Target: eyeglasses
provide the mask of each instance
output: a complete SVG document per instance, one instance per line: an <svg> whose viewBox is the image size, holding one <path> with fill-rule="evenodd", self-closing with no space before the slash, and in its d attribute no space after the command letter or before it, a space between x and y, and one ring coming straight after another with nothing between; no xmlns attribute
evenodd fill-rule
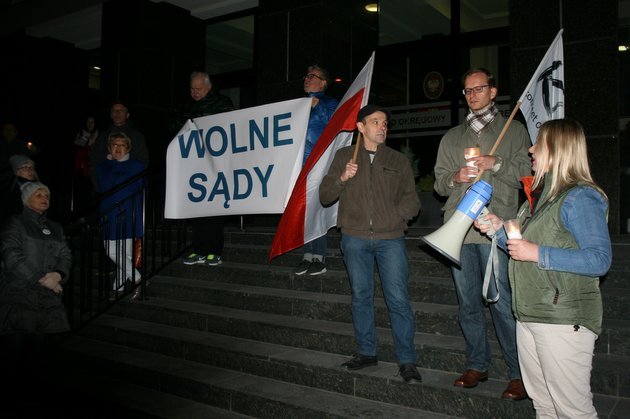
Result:
<svg viewBox="0 0 630 419"><path fill-rule="evenodd" d="M307 79L312 80L314 78L321 79L319 80L324 80L324 79L316 74L312 73L308 73L310 74L306 74L303 78L305 80Z"/></svg>
<svg viewBox="0 0 630 419"><path fill-rule="evenodd" d="M483 85L481 86L477 86L470 88L464 88L462 91L462 92L465 96L469 96L470 95L474 92L476 94L483 92L484 88L490 87L490 85Z"/></svg>
<svg viewBox="0 0 630 419"><path fill-rule="evenodd" d="M34 170L34 166L26 165L28 166L22 166L17 169L19 170Z"/></svg>

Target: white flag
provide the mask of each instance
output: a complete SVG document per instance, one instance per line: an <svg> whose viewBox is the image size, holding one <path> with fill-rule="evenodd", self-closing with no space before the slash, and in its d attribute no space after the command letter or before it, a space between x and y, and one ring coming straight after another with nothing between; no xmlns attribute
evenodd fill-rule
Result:
<svg viewBox="0 0 630 419"><path fill-rule="evenodd" d="M564 68L562 30L561 28L542 60L519 100L521 111L525 118L532 143L535 144L538 132L541 125L548 120L564 118Z"/></svg>

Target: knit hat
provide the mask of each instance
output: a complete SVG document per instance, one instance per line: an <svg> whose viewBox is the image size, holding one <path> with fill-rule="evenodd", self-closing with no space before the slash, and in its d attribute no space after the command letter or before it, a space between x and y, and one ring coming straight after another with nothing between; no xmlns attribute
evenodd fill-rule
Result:
<svg viewBox="0 0 630 419"><path fill-rule="evenodd" d="M44 189L50 196L50 191L48 187L42 183L38 182L27 182L22 185L21 190L21 194L22 202L26 207L28 200L34 192L35 193L39 189Z"/></svg>
<svg viewBox="0 0 630 419"><path fill-rule="evenodd" d="M33 167L35 164L28 156L20 154L18 154L10 157L10 163L12 167L14 175L15 174L17 174L18 169L26 164L27 163L31 162L30 163Z"/></svg>
<svg viewBox="0 0 630 419"><path fill-rule="evenodd" d="M388 121L393 117L388 109L384 108L377 105L369 104L359 110L357 117L357 122L361 122L368 116L376 112L384 112Z"/></svg>

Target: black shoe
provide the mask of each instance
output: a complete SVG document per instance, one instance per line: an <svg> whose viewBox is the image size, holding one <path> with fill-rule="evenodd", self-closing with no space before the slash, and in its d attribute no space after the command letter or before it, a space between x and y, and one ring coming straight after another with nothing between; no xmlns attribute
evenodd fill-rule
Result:
<svg viewBox="0 0 630 419"><path fill-rule="evenodd" d="M313 261L308 268L306 272L306 275L311 276L319 275L324 273L327 271L326 267L323 262L322 262L318 260L313 260Z"/></svg>
<svg viewBox="0 0 630 419"><path fill-rule="evenodd" d="M344 363L340 365L349 370L358 370L363 368L377 365L378 361L376 356L367 356L359 355Z"/></svg>
<svg viewBox="0 0 630 419"><path fill-rule="evenodd" d="M412 384L417 384L422 382L422 378L415 365L411 363L407 363L409 364L404 364L399 367L399 374L403 379L405 383Z"/></svg>
<svg viewBox="0 0 630 419"><path fill-rule="evenodd" d="M307 271L309 268L312 262L305 259L303 259L299 265L293 270L293 274L296 275L304 275Z"/></svg>

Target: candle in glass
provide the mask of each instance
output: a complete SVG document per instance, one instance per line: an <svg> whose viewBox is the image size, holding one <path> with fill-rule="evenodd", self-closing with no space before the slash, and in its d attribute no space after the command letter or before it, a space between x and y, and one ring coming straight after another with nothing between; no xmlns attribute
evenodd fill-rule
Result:
<svg viewBox="0 0 630 419"><path fill-rule="evenodd" d="M510 220L506 220L504 223L504 227L508 238L511 239L522 239L522 236L520 230L520 225L518 220L514 219Z"/></svg>
<svg viewBox="0 0 630 419"><path fill-rule="evenodd" d="M466 164L467 166L477 168L474 163L473 161L469 161L467 160L471 158L480 156L480 151L479 147L471 147L469 148L465 148L464 152L464 156L466 160ZM471 174L468 176L472 178L476 177L476 174Z"/></svg>

